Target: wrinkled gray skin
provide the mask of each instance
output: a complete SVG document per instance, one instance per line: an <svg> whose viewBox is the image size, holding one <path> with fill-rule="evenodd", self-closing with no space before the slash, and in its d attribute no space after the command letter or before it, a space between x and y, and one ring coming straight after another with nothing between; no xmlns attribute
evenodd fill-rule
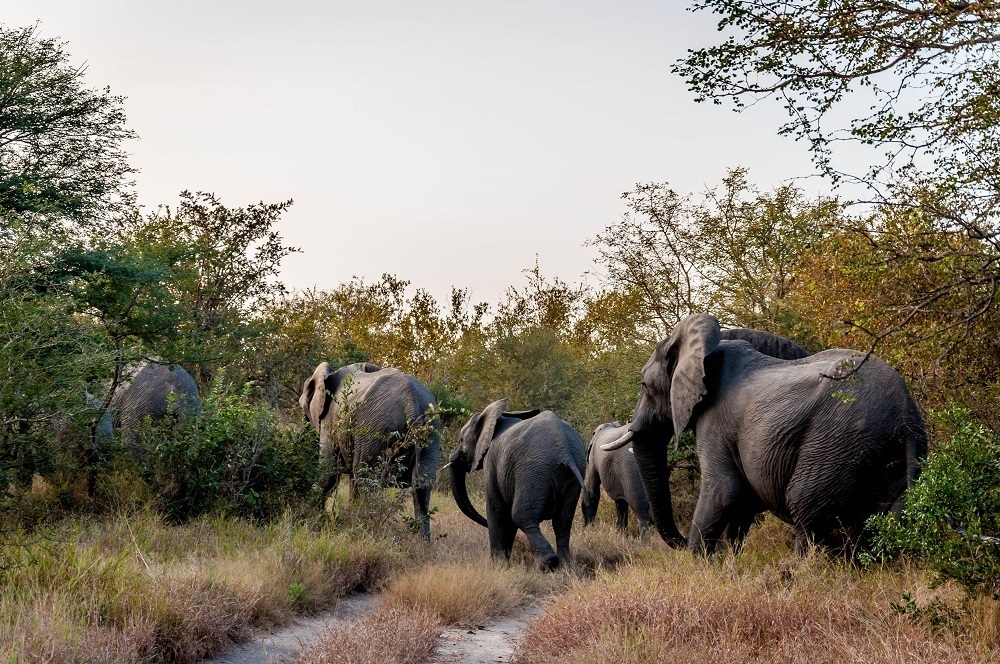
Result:
<svg viewBox="0 0 1000 664"><path fill-rule="evenodd" d="M598 426L587 448L587 469L585 479L585 493L587 500L583 503L581 510L585 525L589 525L596 516L602 488L616 504L616 527L623 532L627 531L629 507L634 511L643 532L650 527L649 505L634 455L629 446L610 451L601 450L601 445L613 442L627 433L627 425L612 422Z"/></svg>
<svg viewBox="0 0 1000 664"><path fill-rule="evenodd" d="M134 449L139 429L146 417L156 421L170 414L181 414L200 410L200 400L197 384L189 373L179 365L143 361L134 370L130 378L125 379L117 386L111 399L107 411L98 424L98 436L102 438L109 437L114 430L119 431L126 449ZM173 392L179 395L171 405L170 396Z"/></svg>
<svg viewBox="0 0 1000 664"><path fill-rule="evenodd" d="M320 435L321 474L315 487L324 498L337 485L343 472L348 473L352 498L356 493L356 477L362 465L375 469L388 450L402 467L395 479L403 486L413 487L414 517L420 521L423 537L430 540L429 502L440 450L440 422L434 417L428 430L411 432L411 427L424 427L428 410L436 406L436 399L419 380L395 368L382 368L370 363L351 364L333 371L328 363L322 362L304 383L298 405Z"/></svg>
<svg viewBox="0 0 1000 664"><path fill-rule="evenodd" d="M518 528L525 533L544 570L552 570L570 559L569 541L573 518L582 489L585 466L585 452L583 440L573 427L549 411L506 412L508 399L500 399L475 415L462 428L459 441L450 459L452 493L460 509L472 520L488 528L492 556L509 558ZM466 473L482 469L485 473L487 518L483 518L471 503L466 489ZM556 540L556 554L539 529L539 522L552 519Z"/></svg>
<svg viewBox="0 0 1000 664"><path fill-rule="evenodd" d="M768 510L795 527L796 551L803 552L811 541L841 551L856 540L868 515L901 508L905 489L915 481L927 450L926 433L916 407L901 377L881 360L871 357L850 377L837 381L825 376L842 376L858 366L864 352L837 349L790 361L766 356L745 340L721 340L717 319L707 315L690 315L681 321L668 339L661 341L642 371L642 386L629 433L611 445L626 445L631 440L658 531L666 542L677 547L685 542L674 522L668 482L667 445L689 427L695 429L701 473L701 489L687 546L694 552L712 552L721 540L740 541L756 514Z"/></svg>

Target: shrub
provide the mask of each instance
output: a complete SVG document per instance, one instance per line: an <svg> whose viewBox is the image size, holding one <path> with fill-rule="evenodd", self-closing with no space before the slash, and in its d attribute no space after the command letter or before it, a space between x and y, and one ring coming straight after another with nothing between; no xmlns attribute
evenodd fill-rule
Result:
<svg viewBox="0 0 1000 664"><path fill-rule="evenodd" d="M906 506L900 516L888 515L872 517L869 525L876 531L874 541L876 556L885 559L904 554L925 562L936 572L935 586L950 579L960 584L970 596L988 593L1000 599L1000 457L1000 435L972 421L965 410L953 408L936 417L944 427L952 431L950 439L939 447L925 462L921 476L908 493Z"/></svg>
<svg viewBox="0 0 1000 664"><path fill-rule="evenodd" d="M206 512L219 510L231 515L270 518L290 501L308 495L314 480L318 461L311 435L305 423L279 427L278 416L265 405L252 401L252 384L247 383L238 393L219 388L204 399L200 413L180 421L166 420L145 426L141 438L147 459L139 471L157 495L161 496L166 513L179 521Z"/></svg>

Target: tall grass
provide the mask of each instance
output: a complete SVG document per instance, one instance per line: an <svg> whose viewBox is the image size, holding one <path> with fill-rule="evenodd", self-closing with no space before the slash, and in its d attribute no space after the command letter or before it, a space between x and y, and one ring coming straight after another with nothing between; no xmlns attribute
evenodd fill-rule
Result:
<svg viewBox="0 0 1000 664"><path fill-rule="evenodd" d="M264 527L232 519L204 519L182 526L168 526L150 511L94 522L85 527L70 523L51 532L47 538L17 532L6 540L0 596L0 661L42 660L53 662L196 662L250 636L251 628L280 624L296 613L325 609L349 592L371 588L385 580L401 552L386 543L295 521L290 517Z"/></svg>
<svg viewBox="0 0 1000 664"><path fill-rule="evenodd" d="M634 561L614 572L601 572L593 579L581 579L548 607L544 615L530 625L515 654L517 662L606 662L715 661L777 662L994 662L1000 654L1000 643L980 626L991 624L990 619L975 618L949 629L896 614L891 607L907 589L927 586L922 572L911 568L863 570L816 552L802 558L791 555L790 534L771 518L751 538L739 556L729 552L708 560L660 547L648 547ZM954 601L947 589L940 589L944 601Z"/></svg>

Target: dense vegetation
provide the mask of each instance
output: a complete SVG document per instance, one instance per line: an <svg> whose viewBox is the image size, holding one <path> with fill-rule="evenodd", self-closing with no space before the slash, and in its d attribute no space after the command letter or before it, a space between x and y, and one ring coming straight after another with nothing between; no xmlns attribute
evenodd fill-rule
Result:
<svg viewBox="0 0 1000 664"><path fill-rule="evenodd" d="M92 609L112 623L146 631L136 656L169 659L156 637L155 615L170 615L177 635L186 629L175 597L215 596L237 618L217 627L236 636L272 618L250 592L228 596L211 586L156 585L145 606L114 604L122 589L100 586L104 581L144 588L143 560L109 564L95 552L120 551L107 538L141 542L129 519L148 524L151 550L170 549L157 533L164 518L209 550L257 540L232 524L266 523L298 557L288 559L267 542L247 545L273 564L280 588L271 594L274 612L327 606L331 600L302 579L360 565L359 589L381 582L406 535L391 523L403 502L399 494L316 521L311 488L317 465L315 438L296 409L302 381L319 362L373 361L417 375L455 413L507 396L514 408L551 408L587 436L599 423L630 419L639 371L654 344L687 312L710 312L726 325L761 328L790 337L813 351L828 347L872 348L906 378L932 433L932 453L906 515L875 520L875 545L861 560L873 565L904 556L935 571L935 583L956 582L965 593L955 606L909 599L898 608L916 619L967 629L953 611L966 610L997 624L998 608L982 608L1000 589L998 434L998 275L996 69L994 3L929 2L922 18L893 4L868 14L849 2L705 2L726 28L742 30L748 38L695 52L676 67L699 96L720 100L779 94L792 115L783 131L808 138L821 168L836 178L832 147L841 136L821 133L819 120L848 93L851 79L879 96L878 76L895 68L905 87L932 84L946 103L907 106L907 95L890 96L885 109L850 126L846 135L866 144L908 147L864 177L879 194L863 207L832 195L811 199L793 184L761 190L745 168L734 167L716 188L679 194L666 183L641 184L623 195L624 217L588 241L597 257L590 280L577 283L546 274L537 263L495 303L474 302L460 283L445 303L397 275L355 279L323 290L290 293L279 281L281 260L292 252L277 230L290 201L232 206L207 193L183 191L177 203L143 215L130 192L123 98L89 87L58 40L0 24L0 531L0 588L68 582L66 602L86 589L103 598ZM195 418L152 425L141 436L146 455L141 462L95 432L117 384L145 357L180 364L197 379L205 405ZM69 543L66 519L112 518L82 551ZM737 567L707 570L723 585L748 574L759 584L784 583L786 571L766 565L760 574ZM680 505L697 490L696 468L687 456L675 494ZM22 619L2 609L1 634ZM544 659L547 645L540 639L525 646ZM288 520L304 513L308 537ZM627 652L627 640L605 644L613 653ZM604 584L648 584L636 575ZM850 57L858 39L868 44L860 59ZM574 621L572 601L557 608ZM378 537L394 543L376 555Z"/></svg>

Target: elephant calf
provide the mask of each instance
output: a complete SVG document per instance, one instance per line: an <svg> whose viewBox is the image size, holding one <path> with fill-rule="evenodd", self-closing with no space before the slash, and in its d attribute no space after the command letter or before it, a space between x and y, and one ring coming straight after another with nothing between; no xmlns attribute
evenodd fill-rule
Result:
<svg viewBox="0 0 1000 664"><path fill-rule="evenodd" d="M619 439L628 432L627 425L612 422L598 426L587 448L587 468L585 482L585 500L581 509L585 525L589 525L596 516L602 488L616 504L616 527L623 532L627 530L629 507L635 512L641 530L647 530L651 525L648 500L640 477L638 465L629 446L610 451L602 450L601 446Z"/></svg>
<svg viewBox="0 0 1000 664"><path fill-rule="evenodd" d="M573 427L549 411L506 412L508 399L501 399L491 404L483 411L474 415L461 430L459 442L450 459L452 492L458 506L472 520L488 528L492 555L509 558L518 528L522 530L539 556L542 569L551 570L570 559L569 541L573 518L583 485L585 454L583 440ZM471 503L466 488L466 473L485 468L487 517L483 518ZM557 555L540 531L539 522L551 519L557 541Z"/></svg>

